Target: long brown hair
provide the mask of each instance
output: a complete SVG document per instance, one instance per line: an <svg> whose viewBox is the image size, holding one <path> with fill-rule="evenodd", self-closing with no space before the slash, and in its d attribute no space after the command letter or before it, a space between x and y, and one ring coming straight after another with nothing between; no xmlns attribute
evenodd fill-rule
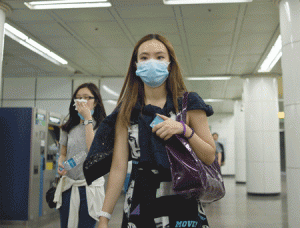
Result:
<svg viewBox="0 0 300 228"><path fill-rule="evenodd" d="M94 129L94 130L97 129L102 121L106 116L106 114L102 100L99 90L99 89L95 84L91 83L84 83L79 86L74 93L71 100L69 108L69 113L67 122L61 126L62 130L67 132L68 133L69 133L71 129L78 125L80 122L80 118L78 115L78 111L75 110L74 101L79 90L83 88L86 88L90 90L94 97L94 102L96 105L94 108L94 112L93 117L96 122Z"/></svg>
<svg viewBox="0 0 300 228"><path fill-rule="evenodd" d="M178 112L178 103L177 98L181 96L186 89L182 76L178 61L173 47L171 43L164 37L158 34L148 34L138 41L134 48L129 67L121 93L118 101L118 105L121 105L119 115L121 119L123 124L129 126L130 124L130 119L132 110L137 102L138 100L144 106L144 85L140 77L136 76L136 64L137 60L138 50L141 44L147 41L155 39L163 43L165 46L167 48L170 60L169 71L169 76L166 83L167 87L167 91L172 94L174 106L176 111Z"/></svg>

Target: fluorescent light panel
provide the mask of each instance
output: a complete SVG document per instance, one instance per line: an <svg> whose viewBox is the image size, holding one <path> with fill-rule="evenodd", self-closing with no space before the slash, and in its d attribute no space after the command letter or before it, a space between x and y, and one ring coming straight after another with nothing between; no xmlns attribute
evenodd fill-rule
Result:
<svg viewBox="0 0 300 228"><path fill-rule="evenodd" d="M56 1L35 1L28 3L31 5L43 5L60 4L71 4L76 3L74 4L81 3L92 3L107 2L107 0L58 0Z"/></svg>
<svg viewBox="0 0 300 228"><path fill-rule="evenodd" d="M5 23L4 27L5 33L8 36L27 48L31 50L57 65L64 65L68 64L68 62L54 53L30 38L23 33L6 23Z"/></svg>
<svg viewBox="0 0 300 228"><path fill-rule="evenodd" d="M52 58L51 58L47 55L39 50L33 46L32 46L24 41L20 40L21 41L16 41L18 42L25 47L36 53L45 58L53 63L57 65L62 65L59 62Z"/></svg>
<svg viewBox="0 0 300 228"><path fill-rule="evenodd" d="M107 0L75 0L63 1L59 0L61 1L44 1L28 2L24 2L25 5L32 10L52 9L58 9L77 8L87 8L106 7L110 7L112 6L110 2L107 2Z"/></svg>
<svg viewBox="0 0 300 228"><path fill-rule="evenodd" d="M188 77L185 79L190 80L229 80L232 78L227 76L225 78L225 76L223 77Z"/></svg>
<svg viewBox="0 0 300 228"><path fill-rule="evenodd" d="M254 0L163 0L164 4L169 5L189 4L206 4L223 3L240 3L251 2Z"/></svg>
<svg viewBox="0 0 300 228"><path fill-rule="evenodd" d="M282 55L282 50L281 52L282 46L282 42L281 35L279 35L275 43L271 49L270 53L268 55L262 64L258 72L270 72L275 65L281 57Z"/></svg>
<svg viewBox="0 0 300 228"><path fill-rule="evenodd" d="M21 39L24 40L28 39L28 36L27 36L23 33L16 29L10 25L6 23L5 23L4 27L6 31L8 31Z"/></svg>

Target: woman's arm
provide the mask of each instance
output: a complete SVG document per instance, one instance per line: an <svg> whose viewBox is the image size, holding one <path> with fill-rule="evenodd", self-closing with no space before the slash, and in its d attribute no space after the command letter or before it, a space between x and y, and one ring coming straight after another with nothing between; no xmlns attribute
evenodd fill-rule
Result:
<svg viewBox="0 0 300 228"><path fill-rule="evenodd" d="M94 135L93 124L88 124L86 125L85 126L86 142L87 147L88 151L89 151L94 138ZM90 120L92 120L92 117L90 117Z"/></svg>
<svg viewBox="0 0 300 228"><path fill-rule="evenodd" d="M77 110L84 118L84 120L92 120L91 110L88 107L86 103L81 102L77 102ZM92 124L88 124L86 125L85 126L86 144L88 151L89 151L94 138L94 133L93 126Z"/></svg>
<svg viewBox="0 0 300 228"><path fill-rule="evenodd" d="M192 110L187 112L186 128L185 137L189 137L192 133L192 129L190 127L194 128L195 133L191 139L189 139L189 143L199 159L208 165L212 164L215 159L215 153L216 149L215 144L209 129L207 118L205 111L201 110ZM167 117L163 115L156 114L161 117L164 121L154 126L151 132L155 132L161 139L167 140L171 137L176 134L182 134L184 130L183 125L179 122Z"/></svg>
<svg viewBox="0 0 300 228"><path fill-rule="evenodd" d="M67 171L63 169L61 172L59 168L61 168L59 167L64 168L63 163L65 161L67 153L67 147L63 145L61 145L61 150L60 155L58 161L58 174L61 175L65 175Z"/></svg>
<svg viewBox="0 0 300 228"><path fill-rule="evenodd" d="M212 136L209 127L206 114L205 111L201 110L191 110L187 112L187 119L186 124L187 122L186 132L185 136L188 137L192 134L192 129L190 128L193 128L195 132L193 137L189 140L189 142L192 148L198 157L202 161L206 164L208 165L212 164L215 159L215 155L216 147Z"/></svg>
<svg viewBox="0 0 300 228"><path fill-rule="evenodd" d="M221 152L217 154L218 156L218 160L219 166L221 166L222 160L222 153Z"/></svg>
<svg viewBox="0 0 300 228"><path fill-rule="evenodd" d="M119 117L117 119L115 133L115 138L113 155L112 162L107 184L106 190L106 194L103 206L102 211L107 213L112 214L114 208L117 202L119 196L123 187L127 171L128 159L129 154L128 139L128 131L127 127L122 124ZM104 217L100 217L99 223L99 227L107 227L108 219Z"/></svg>

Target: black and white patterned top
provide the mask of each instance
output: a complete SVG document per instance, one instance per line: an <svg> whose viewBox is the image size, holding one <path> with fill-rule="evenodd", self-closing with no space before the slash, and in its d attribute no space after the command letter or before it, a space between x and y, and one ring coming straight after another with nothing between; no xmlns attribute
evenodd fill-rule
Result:
<svg viewBox="0 0 300 228"><path fill-rule="evenodd" d="M135 177L131 177L130 180L127 192L126 193L124 207L124 213L122 227L125 228L139 228L143 226L141 226L137 216L140 211L139 203L136 203L137 200L133 198L138 198L138 193L136 189L136 181ZM134 124L128 127L128 139L130 150L130 155L132 162L132 171L137 172L140 157L139 136L139 131L138 124ZM156 199L166 196L176 196L172 189L172 181L168 182L160 182L160 184L156 191ZM169 216L165 216L154 217L154 223L156 228L170 228L170 220ZM192 227L199 227L204 228L209 227L207 221L205 213L200 201L198 203L198 212L199 220L205 220L204 225L197 226L198 221L193 223L190 221ZM174 113L170 113L170 118L176 121L176 116ZM189 221L178 221L178 224L184 224ZM156 170L151 170L153 174L157 174L159 172Z"/></svg>

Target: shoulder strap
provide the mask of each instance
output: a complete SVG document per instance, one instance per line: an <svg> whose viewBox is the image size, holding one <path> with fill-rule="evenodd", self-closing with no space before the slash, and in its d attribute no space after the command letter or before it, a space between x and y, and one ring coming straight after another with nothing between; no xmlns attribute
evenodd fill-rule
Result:
<svg viewBox="0 0 300 228"><path fill-rule="evenodd" d="M188 96L189 92L185 92L183 96L182 105L182 113L181 111L182 118L181 118L184 123L186 123L186 119L187 107Z"/></svg>

